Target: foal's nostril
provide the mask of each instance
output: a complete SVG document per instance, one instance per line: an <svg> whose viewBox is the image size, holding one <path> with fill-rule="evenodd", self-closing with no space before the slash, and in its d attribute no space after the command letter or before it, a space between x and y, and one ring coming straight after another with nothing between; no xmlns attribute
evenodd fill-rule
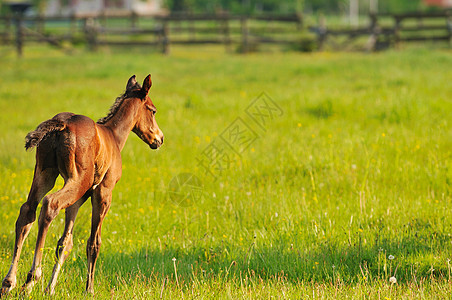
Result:
<svg viewBox="0 0 452 300"><path fill-rule="evenodd" d="M157 136L154 139L153 143L155 144L153 145L157 145L157 147L161 146L163 143L163 137Z"/></svg>

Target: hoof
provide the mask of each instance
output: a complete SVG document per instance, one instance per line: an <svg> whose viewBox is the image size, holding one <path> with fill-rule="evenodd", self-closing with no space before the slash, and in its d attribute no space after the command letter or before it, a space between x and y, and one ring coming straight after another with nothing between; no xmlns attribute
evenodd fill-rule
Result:
<svg viewBox="0 0 452 300"><path fill-rule="evenodd" d="M86 289L85 292L86 295L89 296L94 296L94 289L92 288L88 289Z"/></svg>
<svg viewBox="0 0 452 300"><path fill-rule="evenodd" d="M8 281L10 280L5 280L2 282L2 286L0 294L0 298L7 295L13 288L14 290L15 284L15 283Z"/></svg>
<svg viewBox="0 0 452 300"><path fill-rule="evenodd" d="M47 287L44 292L46 294L50 296L54 296L55 292L56 291L52 288Z"/></svg>
<svg viewBox="0 0 452 300"><path fill-rule="evenodd" d="M14 287L4 287L4 286L1 288L0 297L1 298L7 295L13 288Z"/></svg>
<svg viewBox="0 0 452 300"><path fill-rule="evenodd" d="M31 292L36 282L35 281L31 281L26 283L21 287L21 294L25 295L29 295Z"/></svg>

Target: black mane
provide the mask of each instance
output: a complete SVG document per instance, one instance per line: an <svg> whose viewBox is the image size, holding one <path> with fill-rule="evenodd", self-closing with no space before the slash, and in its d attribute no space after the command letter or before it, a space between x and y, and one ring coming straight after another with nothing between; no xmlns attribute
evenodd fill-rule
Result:
<svg viewBox="0 0 452 300"><path fill-rule="evenodd" d="M133 87L128 90L126 90L123 94L116 98L115 102L113 104L110 108L109 112L108 113L105 117L101 118L96 122L99 124L104 124L107 122L114 116L121 106L124 100L131 97L132 96L137 96L137 91L138 93L141 89L141 85L137 82Z"/></svg>

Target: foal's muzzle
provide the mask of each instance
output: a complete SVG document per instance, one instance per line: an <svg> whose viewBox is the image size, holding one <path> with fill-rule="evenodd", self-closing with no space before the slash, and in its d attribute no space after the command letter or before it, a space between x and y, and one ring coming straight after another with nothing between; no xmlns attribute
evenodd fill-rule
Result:
<svg viewBox="0 0 452 300"><path fill-rule="evenodd" d="M160 139L160 137L156 137L154 140L152 144L150 144L150 148L152 149L156 149L160 147L163 143L164 136L163 138L163 135Z"/></svg>

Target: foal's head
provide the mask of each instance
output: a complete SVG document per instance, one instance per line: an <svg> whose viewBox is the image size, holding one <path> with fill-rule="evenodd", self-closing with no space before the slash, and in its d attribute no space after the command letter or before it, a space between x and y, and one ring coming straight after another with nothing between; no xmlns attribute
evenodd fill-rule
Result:
<svg viewBox="0 0 452 300"><path fill-rule="evenodd" d="M142 88L137 82L134 74L129 80L125 91L130 92L136 97L141 99L141 105L138 110L136 123L132 131L153 149L160 147L163 143L164 136L157 123L155 118L156 108L149 96L149 90L152 85L151 76L149 75L144 79Z"/></svg>

